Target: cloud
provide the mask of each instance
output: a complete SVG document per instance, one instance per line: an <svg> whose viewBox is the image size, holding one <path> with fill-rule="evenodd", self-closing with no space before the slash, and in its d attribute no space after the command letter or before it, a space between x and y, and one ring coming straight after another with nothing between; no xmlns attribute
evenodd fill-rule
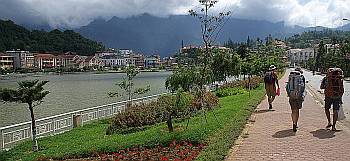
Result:
<svg viewBox="0 0 350 161"><path fill-rule="evenodd" d="M74 28L86 25L97 18L109 19L114 16L123 17L127 17L144 13L147 13L158 16L166 16L174 14L187 14L188 9L198 9L200 6L197 0L0 0L0 18L11 19L19 23L47 23L53 27L70 27ZM339 26L344 24L341 18L350 18L350 0L219 0L214 10L217 12L222 10L227 11L232 11L232 17L238 18L273 21L284 21L290 25L314 26L316 21L316 25L321 26L334 27Z"/></svg>

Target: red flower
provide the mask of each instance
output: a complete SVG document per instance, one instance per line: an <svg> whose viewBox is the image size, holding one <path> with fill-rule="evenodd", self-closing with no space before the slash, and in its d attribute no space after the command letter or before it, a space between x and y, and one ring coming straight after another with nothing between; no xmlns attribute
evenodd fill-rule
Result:
<svg viewBox="0 0 350 161"><path fill-rule="evenodd" d="M174 161L181 161L181 159L177 158L175 158Z"/></svg>
<svg viewBox="0 0 350 161"><path fill-rule="evenodd" d="M121 155L118 153L112 153L112 155L117 157Z"/></svg>
<svg viewBox="0 0 350 161"><path fill-rule="evenodd" d="M164 161L169 161L169 158L165 156L163 156L159 158L161 159L159 160Z"/></svg>

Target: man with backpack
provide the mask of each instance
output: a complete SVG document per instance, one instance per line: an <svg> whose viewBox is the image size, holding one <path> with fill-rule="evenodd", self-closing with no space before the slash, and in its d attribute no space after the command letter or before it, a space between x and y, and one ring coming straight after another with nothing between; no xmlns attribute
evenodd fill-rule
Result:
<svg viewBox="0 0 350 161"><path fill-rule="evenodd" d="M279 89L278 78L277 74L275 73L276 67L273 65L271 65L268 72L265 75L264 80L266 93L268 97L269 108L271 111L272 107L272 103L274 100L277 94L276 92L276 84L278 88L277 89Z"/></svg>
<svg viewBox="0 0 350 161"><path fill-rule="evenodd" d="M286 87L287 94L289 98L289 103L291 107L292 113L291 115L293 123L293 132L296 132L298 127L297 125L299 117L299 111L302 107L305 95L305 77L301 74L303 73L301 69L302 68L297 67L295 70L295 71L290 72L290 73Z"/></svg>
<svg viewBox="0 0 350 161"><path fill-rule="evenodd" d="M342 103L342 97L344 93L343 80L343 71L339 68L329 68L327 72L327 76L323 78L320 88L326 90L324 91L325 97L325 113L328 121L328 125L325 127L328 128L332 127L332 131L336 131L336 122L338 119L338 112L340 108L340 104ZM333 124L331 123L330 114L330 109L333 104Z"/></svg>

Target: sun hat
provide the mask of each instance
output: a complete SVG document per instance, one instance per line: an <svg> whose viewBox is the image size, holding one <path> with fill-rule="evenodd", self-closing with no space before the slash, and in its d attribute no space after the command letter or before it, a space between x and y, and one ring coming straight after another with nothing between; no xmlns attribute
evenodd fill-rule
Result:
<svg viewBox="0 0 350 161"><path fill-rule="evenodd" d="M270 71L275 70L276 70L276 67L273 65L272 64L269 68Z"/></svg>
<svg viewBox="0 0 350 161"><path fill-rule="evenodd" d="M300 67L296 67L295 70L296 71L300 72L302 75L303 72L301 68Z"/></svg>

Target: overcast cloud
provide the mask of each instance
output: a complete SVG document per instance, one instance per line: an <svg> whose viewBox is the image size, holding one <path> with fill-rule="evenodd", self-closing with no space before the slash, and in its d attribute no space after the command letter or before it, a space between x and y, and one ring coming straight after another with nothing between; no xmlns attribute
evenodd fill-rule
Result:
<svg viewBox="0 0 350 161"><path fill-rule="evenodd" d="M126 17L146 13L162 17L174 14L187 14L188 9L198 9L198 0L0 0L0 18L13 20L19 24L26 23L36 24L47 23L52 27L70 27L74 28L86 25L97 18L102 18L107 20L114 16L121 17ZM341 18L350 18L350 0L220 0L215 10L220 11L224 10L233 12L232 17L239 18L262 20L266 20L274 22L279 21L284 21L289 25L314 26L315 24L319 26L336 27L345 24Z"/></svg>

